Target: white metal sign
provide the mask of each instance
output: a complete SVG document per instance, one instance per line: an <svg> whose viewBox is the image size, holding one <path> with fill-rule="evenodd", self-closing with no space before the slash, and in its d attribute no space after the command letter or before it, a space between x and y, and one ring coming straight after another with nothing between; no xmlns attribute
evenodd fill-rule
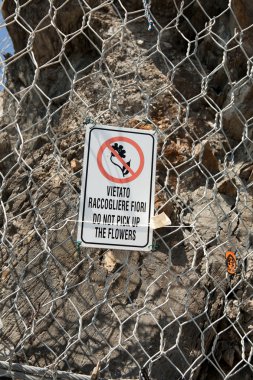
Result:
<svg viewBox="0 0 253 380"><path fill-rule="evenodd" d="M153 132L124 128L117 128L109 126L92 126L87 126L84 159L84 165L79 215L78 239L83 246L135 250L150 250L152 245L152 231L150 227L150 219L153 213L156 159L156 140Z"/></svg>

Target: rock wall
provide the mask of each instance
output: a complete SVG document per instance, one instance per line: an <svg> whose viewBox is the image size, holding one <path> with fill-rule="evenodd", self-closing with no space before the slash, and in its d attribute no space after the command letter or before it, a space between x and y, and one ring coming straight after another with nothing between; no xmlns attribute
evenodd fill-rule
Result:
<svg viewBox="0 0 253 380"><path fill-rule="evenodd" d="M232 380L252 379L250 332L253 324L251 295L252 281L252 149L250 135L242 135L250 125L250 107L252 87L247 72L248 54L250 55L250 30L246 30L239 44L234 36L234 25L246 29L251 23L251 3L232 1L230 9L227 1L152 1L155 28L149 33L141 2L69 1L20 1L18 10L15 2L4 0L2 9L15 49L15 56L7 58L7 83L3 96L0 127L0 161L2 201L0 211L2 276L1 281L1 359L41 367L47 366L88 375L101 360L101 379L136 379L144 373L147 378L161 380L173 379L218 380L230 376ZM176 228L161 228L155 236L154 252L112 251L78 248L76 244L76 226L86 117L92 117L98 123L145 129L156 129L158 136L158 153L155 206L156 212L166 211ZM237 275L229 280L226 275L225 250L238 248L242 262Z"/></svg>

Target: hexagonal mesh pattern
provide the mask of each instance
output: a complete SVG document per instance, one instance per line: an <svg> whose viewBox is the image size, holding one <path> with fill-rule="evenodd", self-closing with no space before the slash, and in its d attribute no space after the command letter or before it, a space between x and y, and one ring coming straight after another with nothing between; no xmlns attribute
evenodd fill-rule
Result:
<svg viewBox="0 0 253 380"><path fill-rule="evenodd" d="M252 111L253 91L252 72L253 6L250 0L142 0L3 0L0 24L0 182L1 188L0 229L1 246L0 309L0 375L17 379L58 378L71 379L218 380L252 380L253 329L252 188L253 174L252 151ZM155 213L166 212L173 225L155 230L153 251L146 252L80 248L76 243L76 234L85 131L89 120L99 124L156 131L158 142L155 206ZM236 269L224 257L227 250L236 253Z"/></svg>

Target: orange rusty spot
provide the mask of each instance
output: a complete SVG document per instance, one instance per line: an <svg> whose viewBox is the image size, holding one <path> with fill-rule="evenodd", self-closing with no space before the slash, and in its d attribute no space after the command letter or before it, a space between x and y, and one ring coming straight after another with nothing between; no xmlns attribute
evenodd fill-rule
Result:
<svg viewBox="0 0 253 380"><path fill-rule="evenodd" d="M236 257L235 253L231 251L227 251L225 255L226 259L227 272L231 275L235 275L236 273Z"/></svg>

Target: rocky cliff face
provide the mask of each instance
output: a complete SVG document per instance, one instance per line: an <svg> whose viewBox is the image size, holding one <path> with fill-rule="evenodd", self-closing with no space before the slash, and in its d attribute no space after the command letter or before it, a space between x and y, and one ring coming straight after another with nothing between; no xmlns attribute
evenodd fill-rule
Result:
<svg viewBox="0 0 253 380"><path fill-rule="evenodd" d="M158 380L177 379L215 380L229 378L234 380L251 379L252 323L252 182L253 176L251 126L251 31L253 7L249 1L232 1L230 8L227 1L152 1L155 28L149 33L141 2L103 1L19 1L19 5L9 0L4 0L2 9L15 49L15 55L6 59L7 69L6 89L0 99L0 161L2 201L0 211L2 276L0 286L2 323L0 349L0 359L43 367L48 366L87 375L101 360L101 377L107 379L136 379L141 373ZM148 253L86 249L76 247L76 225L86 116L99 123L144 129L155 129L158 134L158 153L155 207L157 212L165 211L177 227L160 229L155 235L154 251ZM237 275L230 280L226 278L225 251L238 248L242 262Z"/></svg>

